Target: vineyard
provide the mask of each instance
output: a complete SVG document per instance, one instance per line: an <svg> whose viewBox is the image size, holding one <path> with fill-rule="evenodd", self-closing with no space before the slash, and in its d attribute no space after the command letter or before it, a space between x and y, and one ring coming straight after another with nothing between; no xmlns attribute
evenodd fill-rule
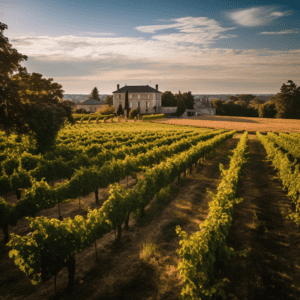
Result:
<svg viewBox="0 0 300 300"><path fill-rule="evenodd" d="M300 134L278 133L237 134L235 130L212 129L142 122L135 123L103 123L67 125L59 132L55 148L38 155L35 144L28 138L0 135L0 241L1 245L0 260L0 299L209 299L221 297L231 299L300 299L300 287L299 227L300 223Z"/></svg>

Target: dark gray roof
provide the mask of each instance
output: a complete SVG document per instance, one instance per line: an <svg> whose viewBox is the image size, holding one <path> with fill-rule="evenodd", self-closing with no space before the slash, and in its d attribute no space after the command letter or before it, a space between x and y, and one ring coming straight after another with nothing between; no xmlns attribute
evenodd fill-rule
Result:
<svg viewBox="0 0 300 300"><path fill-rule="evenodd" d="M127 89L129 93L149 93L147 92L155 93L153 92L159 93L163 93L147 85L144 86L125 86L121 88L120 89L113 92L114 93L126 93L126 91Z"/></svg>
<svg viewBox="0 0 300 300"><path fill-rule="evenodd" d="M98 105L102 104L101 102L95 99L90 99L86 100L80 103L80 105Z"/></svg>

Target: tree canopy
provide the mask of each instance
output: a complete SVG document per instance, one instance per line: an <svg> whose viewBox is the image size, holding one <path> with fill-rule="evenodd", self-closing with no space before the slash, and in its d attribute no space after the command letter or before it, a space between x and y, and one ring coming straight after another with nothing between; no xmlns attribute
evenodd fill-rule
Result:
<svg viewBox="0 0 300 300"><path fill-rule="evenodd" d="M277 112L276 117L279 118L296 119L300 119L300 87L295 84L292 80L288 80L288 84L283 84L280 90L280 93L277 94L275 100L275 105Z"/></svg>
<svg viewBox="0 0 300 300"><path fill-rule="evenodd" d="M165 107L176 107L177 105L178 100L175 97L171 91L164 91L166 92L162 93L162 106Z"/></svg>
<svg viewBox="0 0 300 300"><path fill-rule="evenodd" d="M176 113L179 118L180 115L181 117L184 112L185 112L186 108L182 95L180 92L179 90L179 92L176 98L177 98L178 102L177 105L177 109Z"/></svg>
<svg viewBox="0 0 300 300"><path fill-rule="evenodd" d="M98 87L94 87L94 88L91 93L89 97L89 99L93 99L101 101L100 100L99 92L97 88Z"/></svg>
<svg viewBox="0 0 300 300"><path fill-rule="evenodd" d="M26 134L33 136L37 143L37 148L39 152L44 152L50 147L54 145L59 129L63 126L66 118L72 123L74 123L71 107L66 103L58 101L64 96L61 84L54 83L52 78L48 79L42 78L41 74L35 73L29 74L25 68L21 67L20 63L28 58L21 54L8 43L8 39L4 37L3 32L8 27L4 24L0 23L0 69L1 82L0 87L0 129L5 131L8 136L13 132L19 135Z"/></svg>
<svg viewBox="0 0 300 300"><path fill-rule="evenodd" d="M125 99L125 108L124 108L126 111L126 115L128 119L129 111L129 107L128 94L128 90L126 90Z"/></svg>
<svg viewBox="0 0 300 300"><path fill-rule="evenodd" d="M105 104L106 104L110 106L114 105L113 104L113 96L112 95L108 95L105 100Z"/></svg>

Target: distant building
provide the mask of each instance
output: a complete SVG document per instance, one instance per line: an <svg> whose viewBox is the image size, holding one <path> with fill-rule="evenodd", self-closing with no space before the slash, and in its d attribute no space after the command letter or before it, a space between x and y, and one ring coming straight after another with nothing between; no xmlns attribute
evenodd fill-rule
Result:
<svg viewBox="0 0 300 300"><path fill-rule="evenodd" d="M100 108L106 105L102 104L102 102L94 99L93 99L89 99L82 102L79 104L77 104L76 109L83 109L87 111L88 112L95 112Z"/></svg>
<svg viewBox="0 0 300 300"><path fill-rule="evenodd" d="M161 96L162 92L158 91L158 84L155 89L147 85L143 86L125 86L120 89L119 84L117 84L117 90L113 92L113 106L117 112L120 104L124 110L125 104L125 94L128 89L128 100L129 108L133 109L137 109L143 114L149 114L158 113L161 108Z"/></svg>
<svg viewBox="0 0 300 300"><path fill-rule="evenodd" d="M216 115L216 108L215 108L211 106L211 102L208 101L208 99L197 99L196 101L195 99L194 109L186 109L186 110L182 116L185 117L191 116L208 115Z"/></svg>

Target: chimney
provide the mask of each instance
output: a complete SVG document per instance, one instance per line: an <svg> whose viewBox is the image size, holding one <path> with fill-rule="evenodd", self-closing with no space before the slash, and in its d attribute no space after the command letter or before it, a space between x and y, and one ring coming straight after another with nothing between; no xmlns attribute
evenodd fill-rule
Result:
<svg viewBox="0 0 300 300"><path fill-rule="evenodd" d="M158 92L158 85L156 83L156 89Z"/></svg>
<svg viewBox="0 0 300 300"><path fill-rule="evenodd" d="M119 91L119 84L117 84L117 91Z"/></svg>

